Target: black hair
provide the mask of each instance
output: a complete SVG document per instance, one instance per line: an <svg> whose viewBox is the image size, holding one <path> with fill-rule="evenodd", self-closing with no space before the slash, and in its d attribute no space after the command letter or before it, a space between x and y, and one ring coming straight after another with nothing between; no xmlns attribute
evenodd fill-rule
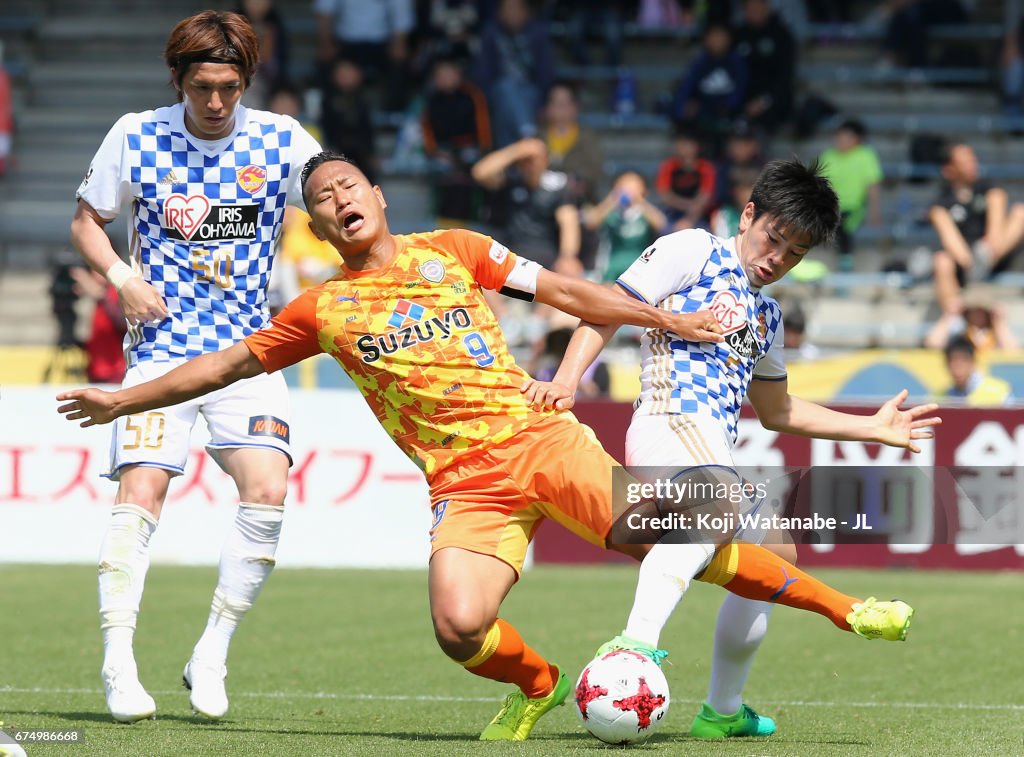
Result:
<svg viewBox="0 0 1024 757"><path fill-rule="evenodd" d="M784 229L810 236L810 247L833 241L841 219L837 196L829 181L822 175L817 161L807 165L795 159L784 161L772 161L765 166L752 189L750 200L754 205L753 221L764 215L771 217Z"/></svg>
<svg viewBox="0 0 1024 757"><path fill-rule="evenodd" d="M944 351L947 362L951 358L953 354L964 354L973 359L976 353L976 349L974 343L965 335L961 334L951 338Z"/></svg>
<svg viewBox="0 0 1024 757"><path fill-rule="evenodd" d="M301 186L303 199L308 208L308 202L306 199L306 184L311 174L318 168L326 163L334 161L345 162L361 170L359 166L352 159L341 153L329 150L325 150L316 154L309 159L304 166L301 173Z"/></svg>
<svg viewBox="0 0 1024 757"><path fill-rule="evenodd" d="M854 118L846 119L837 127L837 131L848 131L855 135L859 140L863 140L867 134L867 130L865 124L861 121Z"/></svg>
<svg viewBox="0 0 1024 757"><path fill-rule="evenodd" d="M953 159L953 153L955 148L964 145L968 145L966 141L955 139L946 139L941 146L938 152L939 165L944 166L950 165Z"/></svg>

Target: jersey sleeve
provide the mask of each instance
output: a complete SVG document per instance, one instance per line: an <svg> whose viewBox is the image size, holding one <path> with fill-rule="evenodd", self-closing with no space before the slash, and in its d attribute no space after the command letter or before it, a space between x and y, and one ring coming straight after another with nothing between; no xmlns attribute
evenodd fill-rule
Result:
<svg viewBox="0 0 1024 757"><path fill-rule="evenodd" d="M291 161L287 199L292 204L304 207L301 184L301 175L307 161L322 150L320 144L295 120L291 119L292 132Z"/></svg>
<svg viewBox="0 0 1024 757"><path fill-rule="evenodd" d="M781 312L777 310L777 316L780 320L777 329L767 352L754 365L752 375L754 379L773 381L780 381L787 378L787 371L783 352L784 338L784 324L781 318Z"/></svg>
<svg viewBox="0 0 1024 757"><path fill-rule="evenodd" d="M84 200L104 219L111 220L117 215L130 196L131 186L130 168L127 158L127 148L126 127L130 114L122 117L111 127L96 153L83 180L76 191L76 199Z"/></svg>
<svg viewBox="0 0 1024 757"><path fill-rule="evenodd" d="M690 229L661 237L643 252L618 279L617 283L633 295L651 305L655 305L671 295L697 283L710 254L711 248L709 235L703 231Z"/></svg>
<svg viewBox="0 0 1024 757"><path fill-rule="evenodd" d="M271 322L268 328L255 332L244 340L247 347L269 373L297 363L322 351L319 344L316 309L321 287L313 287L288 304Z"/></svg>
<svg viewBox="0 0 1024 757"><path fill-rule="evenodd" d="M525 260L517 256L506 247L488 236L467 230L458 229L447 233L446 246L470 272L475 280L484 288L495 291L502 289L517 266L517 261Z"/></svg>

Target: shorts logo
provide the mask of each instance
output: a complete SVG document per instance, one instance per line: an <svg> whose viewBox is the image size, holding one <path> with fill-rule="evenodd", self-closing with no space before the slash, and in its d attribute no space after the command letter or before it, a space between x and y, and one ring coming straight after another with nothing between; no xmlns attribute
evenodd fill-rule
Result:
<svg viewBox="0 0 1024 757"><path fill-rule="evenodd" d="M747 322L747 310L745 305L739 301L734 293L730 291L719 291L712 300L709 309L720 325L725 335L743 329Z"/></svg>
<svg viewBox="0 0 1024 757"><path fill-rule="evenodd" d="M248 432L250 436L267 436L275 438L288 443L290 440L290 428L287 423L273 416L267 415L250 417Z"/></svg>
<svg viewBox="0 0 1024 757"><path fill-rule="evenodd" d="M185 240L190 240L196 231L209 214L211 205L209 201L204 195L195 195L187 197L181 194L171 194L164 203L164 212L166 224L179 232Z"/></svg>
<svg viewBox="0 0 1024 757"><path fill-rule="evenodd" d="M434 531L440 524L445 514L448 503L449 505L449 500L441 500L433 505L432 509L433 517L432 523L429 531Z"/></svg>
<svg viewBox="0 0 1024 757"><path fill-rule="evenodd" d="M508 248L493 240L489 250L489 256L495 263L500 264L504 261L509 253Z"/></svg>
<svg viewBox="0 0 1024 757"><path fill-rule="evenodd" d="M441 283L444 279L446 274L446 270L442 262L435 258L421 264L418 268L420 275L427 281L433 283Z"/></svg>
<svg viewBox="0 0 1024 757"><path fill-rule="evenodd" d="M407 321L412 321L417 322L421 321L425 313L425 308L421 305L408 301L410 300L400 299L388 321L388 327L395 329L399 329L406 325Z"/></svg>
<svg viewBox="0 0 1024 757"><path fill-rule="evenodd" d="M245 191L251 195L263 188L266 182L267 173L265 169L259 166L250 164L238 170L236 175L239 186Z"/></svg>

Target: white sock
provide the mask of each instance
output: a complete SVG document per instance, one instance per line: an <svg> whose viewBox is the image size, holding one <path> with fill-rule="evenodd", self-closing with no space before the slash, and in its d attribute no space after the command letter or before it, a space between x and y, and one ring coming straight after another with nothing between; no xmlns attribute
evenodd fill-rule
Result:
<svg viewBox="0 0 1024 757"><path fill-rule="evenodd" d="M713 546L700 544L677 544L659 543L652 548L641 563L634 603L624 633L625 635L654 647L658 646L661 631L688 587L690 580L703 569L714 552Z"/></svg>
<svg viewBox="0 0 1024 757"><path fill-rule="evenodd" d="M739 711L742 704L742 693L757 651L767 632L769 616L775 603L746 599L733 594L727 594L719 612L716 625L710 683L707 703L721 715L731 715Z"/></svg>
<svg viewBox="0 0 1024 757"><path fill-rule="evenodd" d="M138 505L124 503L113 506L111 519L100 549L98 584L101 629L104 647L104 666L123 666L133 661L133 639L146 575L149 565L149 541L158 524L156 517Z"/></svg>
<svg viewBox="0 0 1024 757"><path fill-rule="evenodd" d="M284 510L282 506L262 505L242 502L239 506L233 528L229 534L222 551L219 568L219 576L206 629L194 648L193 656L213 665L225 665L231 639L241 621L259 595L276 562L275 556L280 534Z"/></svg>

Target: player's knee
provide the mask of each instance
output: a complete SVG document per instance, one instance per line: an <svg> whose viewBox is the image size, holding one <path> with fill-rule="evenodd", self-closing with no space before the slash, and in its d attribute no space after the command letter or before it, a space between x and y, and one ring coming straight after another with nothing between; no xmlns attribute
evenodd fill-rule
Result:
<svg viewBox="0 0 1024 757"><path fill-rule="evenodd" d="M280 506L284 504L287 491L287 478L274 476L250 483L241 488L239 493L241 501L276 506Z"/></svg>
<svg viewBox="0 0 1024 757"><path fill-rule="evenodd" d="M448 656L460 661L470 658L478 651L495 619L486 617L480 609L463 602L453 601L436 608L431 612L435 636L440 647Z"/></svg>
<svg viewBox="0 0 1024 757"><path fill-rule="evenodd" d="M159 517L166 494L166 486L162 486L145 481L140 481L127 484L123 482L118 491L117 502L133 504L145 510L157 518Z"/></svg>

